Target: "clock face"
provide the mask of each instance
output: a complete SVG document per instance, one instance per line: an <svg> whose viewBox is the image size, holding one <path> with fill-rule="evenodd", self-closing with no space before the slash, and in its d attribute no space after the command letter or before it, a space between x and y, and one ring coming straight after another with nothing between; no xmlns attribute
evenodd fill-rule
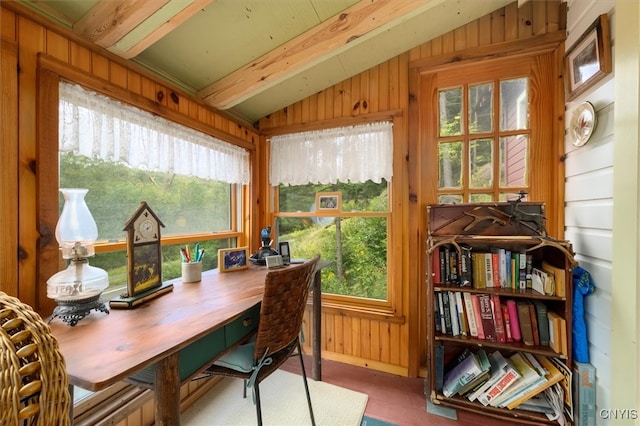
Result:
<svg viewBox="0 0 640 426"><path fill-rule="evenodd" d="M134 243L141 243L158 240L158 223L149 215L144 215L144 213L134 227Z"/></svg>
<svg viewBox="0 0 640 426"><path fill-rule="evenodd" d="M140 223L139 227L139 231L141 235L145 238L150 238L155 236L155 222L149 219L145 219Z"/></svg>

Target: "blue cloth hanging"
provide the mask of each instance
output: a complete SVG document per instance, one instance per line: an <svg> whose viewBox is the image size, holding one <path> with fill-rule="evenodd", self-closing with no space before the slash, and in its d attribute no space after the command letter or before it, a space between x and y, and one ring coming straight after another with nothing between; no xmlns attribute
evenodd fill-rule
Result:
<svg viewBox="0 0 640 426"><path fill-rule="evenodd" d="M573 280L573 298L572 349L573 361L589 363L588 343L586 323L584 317L584 297L592 293L596 289L591 281L591 277L588 271L577 265L573 270L572 274Z"/></svg>

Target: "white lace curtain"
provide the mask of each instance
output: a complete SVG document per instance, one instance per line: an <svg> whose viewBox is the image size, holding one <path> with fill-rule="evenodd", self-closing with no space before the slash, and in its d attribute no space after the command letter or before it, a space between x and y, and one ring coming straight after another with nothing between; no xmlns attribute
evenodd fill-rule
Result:
<svg viewBox="0 0 640 426"><path fill-rule="evenodd" d="M276 136L271 137L270 185L275 186L282 184L289 185L302 185L318 183L330 183L343 182L362 183L368 180L378 183L383 179L390 181L392 177L393 145L392 122L381 122L369 124Z"/></svg>
<svg viewBox="0 0 640 426"><path fill-rule="evenodd" d="M86 156L125 164L132 168L177 174L221 181L233 184L248 184L250 176L248 151L231 144L153 115L147 112L84 89L77 85L61 82L59 88L59 152L72 152Z"/></svg>

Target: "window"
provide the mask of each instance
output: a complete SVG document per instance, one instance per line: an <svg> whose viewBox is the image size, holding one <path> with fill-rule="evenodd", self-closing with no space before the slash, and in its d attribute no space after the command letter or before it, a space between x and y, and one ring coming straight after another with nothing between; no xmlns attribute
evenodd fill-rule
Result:
<svg viewBox="0 0 640 426"><path fill-rule="evenodd" d="M279 241L289 241L292 257L310 257L317 253L333 263L323 270L323 293L387 302L389 298L388 282L389 270L387 253L390 242L390 201L389 188L392 175L393 142L392 125L387 122L272 137L271 142L271 168L270 177L275 196L276 235ZM330 208L317 207L316 202L319 193L337 194L340 202Z"/></svg>
<svg viewBox="0 0 640 426"><path fill-rule="evenodd" d="M242 149L152 115L140 110L70 84L60 83L59 135L59 187L81 187L90 189L85 199L98 226L99 242L92 264L108 271L110 286L105 293L106 299L119 295L126 286L127 280L124 224L142 201L146 201L166 227L162 229L163 245L163 280L175 278L181 274L180 246L197 241L205 249L204 268L211 269L217 267L217 249L236 246L241 231L238 218L242 210L240 193L243 184L248 183L248 154ZM60 198L60 210L64 201Z"/></svg>
<svg viewBox="0 0 640 426"><path fill-rule="evenodd" d="M528 77L517 77L478 82L470 82L453 87L438 89L438 135L437 139L438 155L438 203L480 202L506 199L507 195L528 190L528 165L530 130L529 126Z"/></svg>

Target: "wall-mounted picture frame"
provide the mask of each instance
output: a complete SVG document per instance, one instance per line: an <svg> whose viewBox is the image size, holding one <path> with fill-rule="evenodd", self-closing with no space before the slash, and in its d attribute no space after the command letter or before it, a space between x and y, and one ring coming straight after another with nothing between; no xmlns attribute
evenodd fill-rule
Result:
<svg viewBox="0 0 640 426"><path fill-rule="evenodd" d="M248 247L240 247L236 248L218 249L218 267L220 272L228 272L242 270L248 268L248 260L249 256L248 251Z"/></svg>
<svg viewBox="0 0 640 426"><path fill-rule="evenodd" d="M599 81L612 71L612 62L610 38L609 23L607 14L603 14L598 17L565 54L565 87L567 100L572 100Z"/></svg>
<svg viewBox="0 0 640 426"><path fill-rule="evenodd" d="M318 192L316 194L315 207L316 211L321 212L341 211L341 192Z"/></svg>

